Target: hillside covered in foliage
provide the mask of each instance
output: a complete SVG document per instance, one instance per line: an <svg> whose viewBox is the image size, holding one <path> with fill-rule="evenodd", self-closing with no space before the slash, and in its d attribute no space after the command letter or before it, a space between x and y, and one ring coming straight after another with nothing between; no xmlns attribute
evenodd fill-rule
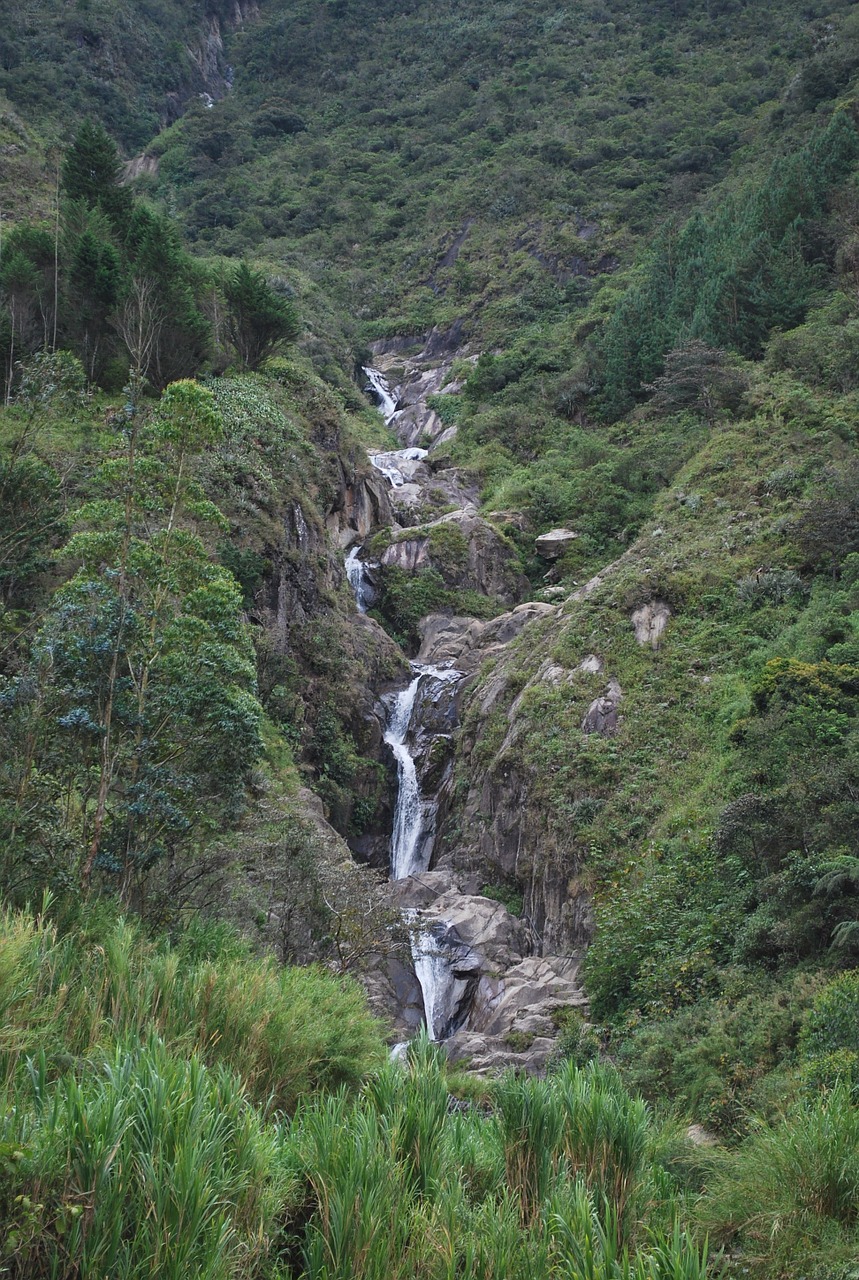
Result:
<svg viewBox="0 0 859 1280"><path fill-rule="evenodd" d="M41 0L11 14L0 35L0 984L0 1267L16 1276L445 1277L683 1280L719 1275L851 1280L859 1263L859 863L856 780L859 767L859 6L837 0L531 1L263 0L233 5ZM536 1081L413 1039L407 1063L385 1063L385 1044L413 1032L414 935L386 876L398 797L388 710L416 658L429 670L462 668L454 698L428 710L413 743L434 841L420 909L442 890L496 914L531 962L581 962L581 1004L539 996L504 1033L503 1057L526 1068L533 1043L549 1043ZM365 366L383 368L393 398L387 424L367 394ZM475 986L499 1002L509 975L488 951ZM358 610L343 565L347 550L361 557L372 590ZM393 485L371 457L427 449Z"/></svg>

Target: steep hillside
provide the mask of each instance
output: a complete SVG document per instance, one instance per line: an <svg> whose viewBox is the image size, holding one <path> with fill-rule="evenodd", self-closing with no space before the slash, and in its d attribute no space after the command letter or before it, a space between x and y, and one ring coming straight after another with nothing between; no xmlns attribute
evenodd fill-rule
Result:
<svg viewBox="0 0 859 1280"><path fill-rule="evenodd" d="M142 148L156 132L180 116L190 102L205 94L208 101L227 93L232 75L224 53L224 35L257 11L256 5L203 0L187 5L155 2L143 4L82 0L71 6L45 0L33 4L14 7L5 14L0 46L0 87L26 119L66 142L69 130L87 116L99 119L129 152Z"/></svg>
<svg viewBox="0 0 859 1280"><path fill-rule="evenodd" d="M606 1280L619 1274L609 1249L632 1241L641 1280L665 1280L671 1257L645 1253L646 1231L697 1221L713 1231L735 1273L848 1280L855 1270L856 974L859 934L856 786L859 679L859 6L725 0L511 4L280 0L242 7L63 7L46 2L19 12L3 31L0 142L8 155L0 252L0 682L2 894L22 910L44 893L59 927L85 934L104 900L181 942L186 914L231 921L261 949L358 974L398 1053L423 1025L472 1076L452 1086L495 1107L445 1129L446 1085L424 1047L426 1150L453 1152L464 1183L412 1167L407 1077L383 1072L349 1113L387 1177L408 1181L408 1239L367 1265L368 1275L474 1274L584 1275L560 1225L573 1211L566 1174L583 1170L595 1200L574 1210ZM329 1195L290 1146L290 1207L255 1274L356 1275L358 1244L330 1261ZM639 1201L605 1210L589 1156L554 1134L558 1094L612 1118L609 1163L629 1136ZM612 1072L705 1130L658 1134ZM502 1067L557 1072L552 1085L486 1085ZM705 1265L677 1225L673 1275L703 1276ZM479 1253L491 1215L513 1242L507 1255ZM451 1248L426 1258L414 1243L427 1223ZM379 1115L398 1116L387 1156L377 1146ZM307 1110L294 1141L311 1143L317 1113ZM329 1185L354 1186L346 1155ZM24 915L7 926L34 947ZM8 1079L21 1089L17 1046Z"/></svg>

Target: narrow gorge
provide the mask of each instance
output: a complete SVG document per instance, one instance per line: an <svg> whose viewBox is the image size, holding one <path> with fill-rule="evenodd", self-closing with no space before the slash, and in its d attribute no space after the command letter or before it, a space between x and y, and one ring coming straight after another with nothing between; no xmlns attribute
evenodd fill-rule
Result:
<svg viewBox="0 0 859 1280"><path fill-rule="evenodd" d="M495 653L556 607L544 604L517 604L513 592L512 607L490 620L432 615L422 619L420 652L409 661L411 679L404 687L383 692L378 707L384 742L396 764L396 793L390 841L389 892L408 929L415 990L406 973L374 974L369 986L376 999L387 985L381 1004L401 1035L413 1032L418 1023L425 1024L431 1039L444 1042L449 1057L479 1071L513 1064L541 1071L551 1055L560 1014L587 1006L577 977L585 933L576 938L568 954L547 954L532 919L491 896L494 866L481 864L464 831L464 854L454 860L445 855L452 843L448 829L461 714L479 680L484 650ZM359 612L365 615L379 597L374 578L381 566L367 547L382 535L390 540L381 555L381 564L399 563L414 573L430 542L433 528L445 523L465 531L475 580L486 586L497 567L482 563L482 556L503 562L492 527L478 516L475 498L463 477L447 465L443 450L454 434L426 404L426 396L443 389L451 364L427 364L417 359L401 371L406 383L391 387L382 369L366 366L367 391L403 447L369 454L369 462L387 483L392 523L351 544L343 564ZM431 487L436 505L440 494L447 499L444 514L427 523L420 518L432 508ZM453 663L454 635L465 661L461 669Z"/></svg>

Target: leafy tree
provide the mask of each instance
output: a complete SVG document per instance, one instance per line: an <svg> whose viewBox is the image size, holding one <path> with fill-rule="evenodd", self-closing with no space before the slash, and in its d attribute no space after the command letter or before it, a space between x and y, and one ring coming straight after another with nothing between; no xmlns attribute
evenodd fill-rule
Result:
<svg viewBox="0 0 859 1280"><path fill-rule="evenodd" d="M48 271L53 255L50 240L34 228L22 227L9 236L0 264L0 296L8 319L7 340L4 344L5 382L5 400L11 401L15 363L33 352L39 345L47 343L52 305Z"/></svg>
<svg viewBox="0 0 859 1280"><path fill-rule="evenodd" d="M29 668L4 690L8 755L4 772L8 845L21 863L31 843L70 850L65 874L88 888L95 873L113 878L125 900L142 899L148 872L158 859L195 845L206 829L226 822L240 799L244 779L260 748L253 651L241 617L241 591L230 574L210 560L200 531L207 524L223 529L221 514L204 498L191 473L190 460L216 437L220 424L209 391L191 382L170 387L154 420L145 423L132 403L123 432L124 450L104 462L95 478L96 498L77 513L77 530L65 551L81 568L57 594L34 642ZM54 829L34 839L34 821L42 821L47 803Z"/></svg>
<svg viewBox="0 0 859 1280"><path fill-rule="evenodd" d="M32 593L36 577L47 567L49 546L56 542L64 525L65 508L60 477L54 467L36 454L38 428L43 417L53 409L61 409L71 417L83 399L85 376L80 362L69 352L40 351L21 367L15 402L20 426L8 447L0 453L0 600L8 609Z"/></svg>
<svg viewBox="0 0 859 1280"><path fill-rule="evenodd" d="M280 295L269 285L261 272L254 271L243 261L224 285L227 308L227 331L244 368L255 370L266 359L297 338L302 331L296 310L290 300Z"/></svg>
<svg viewBox="0 0 859 1280"><path fill-rule="evenodd" d="M769 660L752 685L752 712L735 725L731 738L739 753L737 765L748 792L728 805L721 818L714 843L722 857L739 856L755 884L750 915L737 937L738 958L772 961L784 954L814 954L846 917L856 913L842 897L818 892L831 868L844 866L854 848L857 813L855 786L859 746L855 724L859 686L859 668L851 663L801 662L791 657Z"/></svg>
<svg viewBox="0 0 859 1280"><path fill-rule="evenodd" d="M685 409L691 409L700 413L712 424L719 408L736 407L745 385L745 381L739 371L731 366L724 351L710 347L699 339L694 339L669 353L666 358L664 373L645 389L654 392L650 407L659 412L672 413Z"/></svg>

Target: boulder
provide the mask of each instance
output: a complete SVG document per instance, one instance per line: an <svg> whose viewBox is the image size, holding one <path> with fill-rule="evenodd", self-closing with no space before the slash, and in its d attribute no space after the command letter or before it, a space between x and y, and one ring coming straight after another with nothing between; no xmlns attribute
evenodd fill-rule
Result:
<svg viewBox="0 0 859 1280"><path fill-rule="evenodd" d="M472 671L496 651L519 637L527 625L557 614L557 607L546 602L531 601L522 604L486 622L471 618L436 614L428 615L421 623L422 641L418 661L438 664L449 663L464 671Z"/></svg>
<svg viewBox="0 0 859 1280"><path fill-rule="evenodd" d="M535 550L538 555L547 560L554 560L560 558L580 536L577 532L563 528L555 528L535 538Z"/></svg>
<svg viewBox="0 0 859 1280"><path fill-rule="evenodd" d="M618 708L623 695L621 687L617 680L611 679L605 693L591 703L582 723L582 730L587 734L597 733L603 736L611 736L617 731L620 721Z"/></svg>
<svg viewBox="0 0 859 1280"><path fill-rule="evenodd" d="M429 542L426 537L402 538L392 543L386 548L381 557L381 564L386 567L395 567L407 573L412 574L429 565Z"/></svg>
<svg viewBox="0 0 859 1280"><path fill-rule="evenodd" d="M471 1030L484 1032L490 1035L508 1035L520 1029L519 1018L533 1019L535 1015L548 1016L556 1009L570 1007L586 1009L587 999L578 980L581 958L576 956L527 956L495 979L481 973L468 1026Z"/></svg>
<svg viewBox="0 0 859 1280"><path fill-rule="evenodd" d="M649 645L653 650L657 650L661 643L661 638L671 614L671 609L665 601L655 600L643 605L631 614L631 620L634 630L636 639L639 645Z"/></svg>
<svg viewBox="0 0 859 1280"><path fill-rule="evenodd" d="M517 1041L509 1041L500 1036L490 1036L461 1029L445 1042L445 1048L450 1062L468 1067L469 1072L481 1076L493 1075L512 1068L536 1075L544 1075L556 1044L555 1040L547 1037L537 1037L524 1047L520 1047Z"/></svg>

